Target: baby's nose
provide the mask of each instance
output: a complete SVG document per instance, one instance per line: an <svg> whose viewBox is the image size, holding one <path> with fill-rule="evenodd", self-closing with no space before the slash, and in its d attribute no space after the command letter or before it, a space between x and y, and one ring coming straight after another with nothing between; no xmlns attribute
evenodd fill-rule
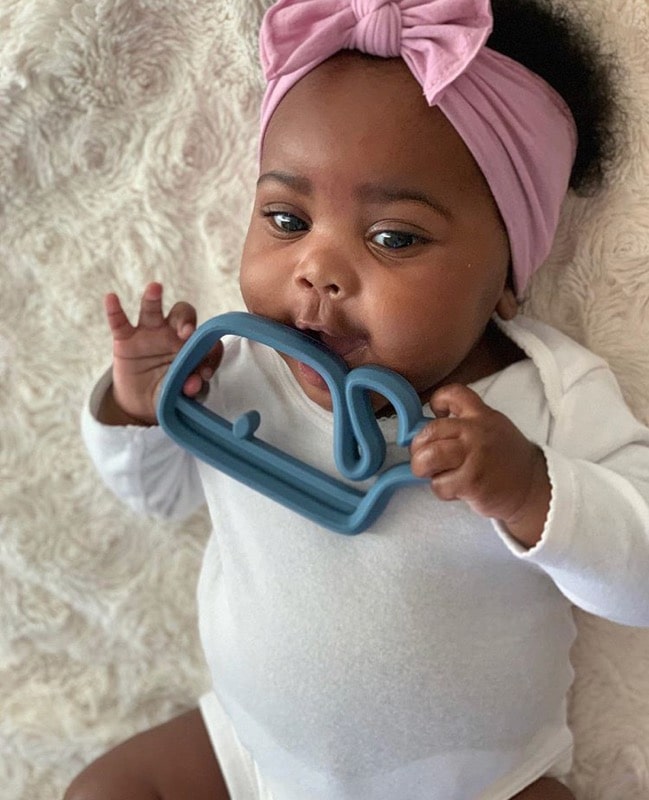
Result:
<svg viewBox="0 0 649 800"><path fill-rule="evenodd" d="M311 273L307 274L303 274L298 277L298 282L302 288L310 289L314 289L331 297L337 297L341 292L341 287L339 283L326 279L322 279L316 274Z"/></svg>
<svg viewBox="0 0 649 800"><path fill-rule="evenodd" d="M295 280L301 289L314 290L330 299L341 299L355 292L357 287L358 278L353 268L345 258L329 253L315 253L298 265L295 274Z"/></svg>

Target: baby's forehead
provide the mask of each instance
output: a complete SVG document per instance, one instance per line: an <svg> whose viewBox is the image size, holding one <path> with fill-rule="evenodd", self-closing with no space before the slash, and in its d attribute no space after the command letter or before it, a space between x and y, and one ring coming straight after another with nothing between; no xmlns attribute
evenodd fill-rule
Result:
<svg viewBox="0 0 649 800"><path fill-rule="evenodd" d="M378 125L377 132L383 132L386 143L394 126L406 132L425 128L427 132L445 125L445 120L439 109L429 107L419 85L401 58L379 59L353 51L342 51L311 70L289 90L279 103L270 120L267 137L278 127L285 134L295 129L310 128L315 132L321 131L324 136L332 132L340 138L358 133L372 124Z"/></svg>
<svg viewBox="0 0 649 800"><path fill-rule="evenodd" d="M281 100L269 122L262 149L262 163L267 165L268 157L281 159L300 150L312 161L332 151L352 163L360 159L378 164L392 163L396 171L418 173L422 170L435 169L457 181L483 180L482 175L466 145L439 108L429 106L419 84L401 58L382 59L351 51L342 51L315 68L293 86Z"/></svg>

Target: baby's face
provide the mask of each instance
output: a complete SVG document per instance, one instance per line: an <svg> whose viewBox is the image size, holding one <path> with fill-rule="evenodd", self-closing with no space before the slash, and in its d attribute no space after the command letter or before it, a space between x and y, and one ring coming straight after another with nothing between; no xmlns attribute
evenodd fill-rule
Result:
<svg viewBox="0 0 649 800"><path fill-rule="evenodd" d="M401 60L371 61L346 53L313 70L285 96L271 119L265 137L255 203L242 258L240 285L248 310L313 333L353 367L376 363L400 372L426 400L433 389L451 380L467 383L493 371L485 361L484 332L493 311L511 307L512 294L506 287L509 258L508 239L486 182L462 140L437 108L429 108L418 85ZM324 408L332 408L329 394L323 379L303 364L284 357L305 394Z"/></svg>

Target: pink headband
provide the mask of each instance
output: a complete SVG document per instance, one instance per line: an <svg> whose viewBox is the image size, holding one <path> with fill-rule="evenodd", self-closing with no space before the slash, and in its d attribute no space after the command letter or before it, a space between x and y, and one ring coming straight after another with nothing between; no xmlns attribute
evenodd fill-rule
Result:
<svg viewBox="0 0 649 800"><path fill-rule="evenodd" d="M508 232L517 295L521 298L531 276L549 254L558 223L561 204L566 193L576 149L577 136L574 121L563 99L541 78L513 60L483 46L492 28L490 0L280 0L265 13L260 32L261 63L268 83L262 104L261 126L262 138L271 116L284 95L302 77L340 50L353 49L380 57L402 57L421 87L429 105L437 105L461 136L485 176Z"/></svg>

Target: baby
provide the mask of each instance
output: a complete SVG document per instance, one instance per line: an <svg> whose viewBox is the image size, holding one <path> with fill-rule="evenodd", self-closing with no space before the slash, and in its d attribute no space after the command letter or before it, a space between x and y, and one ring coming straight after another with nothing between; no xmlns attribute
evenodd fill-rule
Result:
<svg viewBox="0 0 649 800"><path fill-rule="evenodd" d="M621 623L649 626L649 432L629 412L605 362L557 331L516 313L530 277L549 252L565 192L595 176L602 165L607 83L584 41L566 22L527 2L494 2L494 32L488 0L280 0L266 13L261 32L262 61L268 83L263 105L259 180L241 265L241 289L247 310L311 333L353 367L374 363L396 370L413 384L430 421L410 445L411 468L427 482L401 489L369 531L354 537L337 536L196 460L165 437L156 424L156 395L168 366L197 324L192 306L177 302L165 316L159 283L145 288L137 324L131 324L115 294L105 300L114 352L112 372L97 385L82 420L87 446L105 482L134 509L153 515L183 517L207 501L214 525L198 588L200 634L214 685L198 708L132 739L95 762L74 781L65 799L258 800L558 800L574 797L562 782L570 768L572 740L566 719L566 698L573 676L568 655L576 633L570 604ZM209 382L208 407L231 420L252 407L262 414L260 437L334 475L331 398L322 377L309 366L244 338L229 337L212 351L183 387L192 398ZM383 397L373 403L389 449L385 467L404 457L395 444L397 422Z"/></svg>

